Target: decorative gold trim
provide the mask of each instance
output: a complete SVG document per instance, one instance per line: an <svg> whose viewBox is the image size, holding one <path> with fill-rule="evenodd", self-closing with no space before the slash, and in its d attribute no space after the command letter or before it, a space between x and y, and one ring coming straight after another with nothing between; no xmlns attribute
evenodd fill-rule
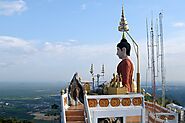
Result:
<svg viewBox="0 0 185 123"><path fill-rule="evenodd" d="M138 115L134 116L126 116L126 123L140 123L141 121L141 115L137 116ZM157 122L156 121L156 123L157 123Z"/></svg>
<svg viewBox="0 0 185 123"><path fill-rule="evenodd" d="M175 118L175 116L173 115L166 115L168 116L164 115L160 115L159 118L163 120L167 120L165 119L170 120L174 120Z"/></svg>
<svg viewBox="0 0 185 123"><path fill-rule="evenodd" d="M118 98L112 98L111 101L111 106L116 107L120 105L120 99Z"/></svg>
<svg viewBox="0 0 185 123"><path fill-rule="evenodd" d="M84 89L87 91L90 91L90 85L87 81L84 85Z"/></svg>
<svg viewBox="0 0 185 123"><path fill-rule="evenodd" d="M164 115L160 115L159 118L163 120L165 120L166 116Z"/></svg>
<svg viewBox="0 0 185 123"><path fill-rule="evenodd" d="M109 100L107 99L100 99L99 102L100 107L108 107L109 103Z"/></svg>
<svg viewBox="0 0 185 123"><path fill-rule="evenodd" d="M130 106L131 104L131 99L129 98L123 98L122 101L122 105L125 106Z"/></svg>
<svg viewBox="0 0 185 123"><path fill-rule="evenodd" d="M175 116L174 115L170 115L166 118L168 118L168 120L174 120L175 118Z"/></svg>
<svg viewBox="0 0 185 123"><path fill-rule="evenodd" d="M141 106L142 102L142 98L140 97L137 97L133 98L132 102L134 106Z"/></svg>
<svg viewBox="0 0 185 123"><path fill-rule="evenodd" d="M88 99L89 108L90 107L96 107L97 105L97 100L95 99Z"/></svg>

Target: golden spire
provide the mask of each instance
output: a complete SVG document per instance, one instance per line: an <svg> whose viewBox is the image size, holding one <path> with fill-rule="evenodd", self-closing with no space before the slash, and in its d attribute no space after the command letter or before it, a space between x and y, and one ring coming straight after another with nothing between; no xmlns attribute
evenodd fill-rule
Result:
<svg viewBox="0 0 185 123"><path fill-rule="evenodd" d="M121 32L123 32L123 34L122 38L126 38L124 33L125 31L129 31L128 24L126 20L126 18L124 14L124 9L122 5L122 12L120 24L119 23L118 30Z"/></svg>

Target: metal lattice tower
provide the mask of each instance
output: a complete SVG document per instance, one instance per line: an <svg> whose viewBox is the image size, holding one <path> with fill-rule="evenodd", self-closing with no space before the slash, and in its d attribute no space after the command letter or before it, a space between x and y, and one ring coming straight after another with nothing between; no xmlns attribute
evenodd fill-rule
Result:
<svg viewBox="0 0 185 123"><path fill-rule="evenodd" d="M148 83L147 85L148 79L148 73L151 67L150 66L150 43L148 29L149 31L148 26L148 22L146 18L146 33L147 47L147 54L148 52L147 57L147 62L148 66L147 64L146 75L146 89L148 89Z"/></svg>
<svg viewBox="0 0 185 123"><path fill-rule="evenodd" d="M151 74L153 86L153 100L154 104L156 100L156 79L155 64L155 54L154 45L155 47L154 40L154 34L153 23L153 19L151 22L151 33L150 31L151 37Z"/></svg>
<svg viewBox="0 0 185 123"><path fill-rule="evenodd" d="M162 13L159 13L159 19L156 19L156 25L155 27L156 31L154 36L153 19L151 21L150 38L150 40L148 40L148 25L146 21L147 31L147 42L148 60L148 68L146 69L151 69L151 77L153 92L153 102L157 101L156 100L156 77L159 77L159 71L161 76L162 86L162 106L165 106L165 71L164 58L164 54L163 37L163 30L162 17L163 17ZM160 67L159 66L159 60L160 62ZM158 29L158 25L159 27L159 32ZM154 38L155 36L155 40L154 42ZM150 63L149 61L150 58ZM160 69L160 71L158 70Z"/></svg>
<svg viewBox="0 0 185 123"><path fill-rule="evenodd" d="M162 85L162 106L165 106L165 72L164 59L164 55L163 40L163 29L162 18L163 16L161 12L159 15L159 19L160 33L160 38L161 52L161 71Z"/></svg>
<svg viewBox="0 0 185 123"><path fill-rule="evenodd" d="M156 57L157 60L156 66L157 65L156 77L159 77L159 56L160 58L159 51L159 37L158 24L158 17L156 20L156 37L155 35L156 39L156 56L157 58Z"/></svg>

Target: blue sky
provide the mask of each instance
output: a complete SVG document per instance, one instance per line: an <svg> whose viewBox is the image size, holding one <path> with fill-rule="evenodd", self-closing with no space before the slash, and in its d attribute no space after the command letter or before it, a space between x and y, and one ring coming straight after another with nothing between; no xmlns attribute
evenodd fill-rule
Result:
<svg viewBox="0 0 185 123"><path fill-rule="evenodd" d="M101 65L105 63L105 79L110 80L112 76L112 73L116 72L116 67L120 60L116 57L116 45L119 41L121 37L121 33L117 31L118 26L121 14L122 0L0 0L0 82L6 82L20 81L23 82L42 82L69 81L74 73L78 71L83 80L90 80L90 64L94 63L95 69L95 73L101 72ZM129 23L130 33L138 43L140 45L141 63L141 80L146 81L146 57L146 31L145 22L146 18L151 19L153 14L154 21L158 16L159 12L163 12L165 56L166 76L166 80L172 83L179 81L184 82L185 58L184 56L185 52L185 24L184 7L185 1L183 0L135 0L125 0L124 3L125 14L128 22ZM131 58L135 64L135 57L133 49Z"/></svg>

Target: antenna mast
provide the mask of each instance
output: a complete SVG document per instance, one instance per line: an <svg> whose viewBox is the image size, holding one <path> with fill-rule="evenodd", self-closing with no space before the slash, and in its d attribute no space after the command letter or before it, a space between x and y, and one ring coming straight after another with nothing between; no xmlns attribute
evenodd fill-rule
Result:
<svg viewBox="0 0 185 123"><path fill-rule="evenodd" d="M148 60L148 65L147 69L151 68L150 67L150 60L149 62L150 56L150 49L149 51L150 44L149 40L148 27L148 22L146 18L146 24L147 38L147 45L148 57L147 56Z"/></svg>
<svg viewBox="0 0 185 123"><path fill-rule="evenodd" d="M151 72L152 76L150 77L152 77L153 89L153 102L155 105L156 97L156 79L155 76L156 78L155 65L155 58L154 45L155 47L154 42L154 38L153 23L153 18L151 21Z"/></svg>
<svg viewBox="0 0 185 123"><path fill-rule="evenodd" d="M160 57L159 52L159 38L158 25L158 17L156 20L156 51L157 61L156 66L157 64L157 72L156 70L157 74L156 77L160 76L158 75L159 73L159 55Z"/></svg>
<svg viewBox="0 0 185 123"><path fill-rule="evenodd" d="M161 51L161 70L162 84L162 106L165 106L165 73L164 68L165 70L164 61L164 55L163 40L163 32L162 17L163 17L162 13L159 13L159 17L160 29L160 37Z"/></svg>
<svg viewBox="0 0 185 123"><path fill-rule="evenodd" d="M146 38L147 42L147 54L148 52L147 57L148 55L147 59L148 57L147 61L148 65L146 71L146 89L148 89L147 85L148 86L147 84L148 80L148 74L150 67L151 69L150 64L150 44L149 39L148 26L148 22L146 18L146 30L147 34L146 32L147 40Z"/></svg>

